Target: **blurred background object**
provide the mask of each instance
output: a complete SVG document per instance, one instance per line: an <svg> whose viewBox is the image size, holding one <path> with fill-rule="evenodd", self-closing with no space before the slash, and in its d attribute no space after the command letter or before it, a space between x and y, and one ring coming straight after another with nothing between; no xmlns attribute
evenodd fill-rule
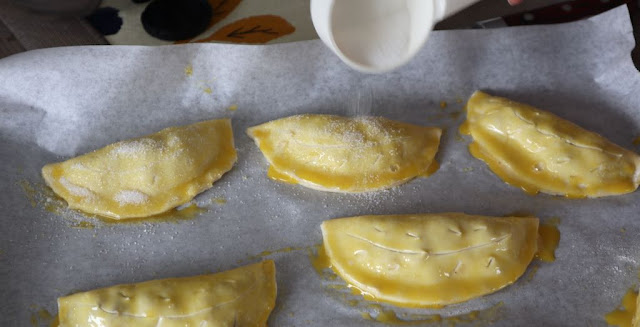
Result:
<svg viewBox="0 0 640 327"><path fill-rule="evenodd" d="M100 0L11 0L16 4L35 11L44 12L57 15L74 16L84 16L89 14L98 7Z"/></svg>
<svg viewBox="0 0 640 327"><path fill-rule="evenodd" d="M270 43L311 39L317 37L311 23L308 0L196 0L211 8L209 24L201 24L202 31L195 37L183 40L162 40L152 36L154 26L145 25L141 17L149 5L162 0L0 0L0 58L27 50L59 46L117 44L159 45L176 43L205 42ZM631 14L637 41L640 30L640 19L639 0L527 0L516 6L510 6L506 0L483 0L436 25L435 29L489 28L507 26L568 22L592 16L620 5L627 5ZM639 62L636 49L633 56L637 67ZM179 26L159 26L163 28L178 28Z"/></svg>
<svg viewBox="0 0 640 327"><path fill-rule="evenodd" d="M35 49L62 46L99 44L108 44L104 37L91 26L88 21L80 16L83 10L66 12L65 14L57 14L46 10L46 6L40 6L35 9L28 7L30 1L25 1L23 6L22 1L0 0L0 58L16 53ZM36 1L38 2L55 4L59 1L49 0L51 1Z"/></svg>

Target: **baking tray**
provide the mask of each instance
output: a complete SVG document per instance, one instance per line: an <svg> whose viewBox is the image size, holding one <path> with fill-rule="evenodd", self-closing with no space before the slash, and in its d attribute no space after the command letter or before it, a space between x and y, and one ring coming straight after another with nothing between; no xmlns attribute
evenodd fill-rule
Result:
<svg viewBox="0 0 640 327"><path fill-rule="evenodd" d="M75 47L33 51L0 60L0 171L3 190L0 196L0 326L48 325L48 313L56 313L56 298L77 291L159 278L186 276L222 271L270 257L277 263L278 303L268 323L272 326L375 326L379 324L362 317L392 310L400 319L422 319L425 325L440 325L430 315L453 317L440 324L512 326L605 326L603 315L617 306L624 292L636 282L640 249L639 193L596 199L573 200L545 195L531 196L502 182L481 162L467 152L468 137L459 136L457 128L464 119L463 103L476 88L543 108L601 134L624 147L638 150L632 141L640 132L640 79L629 55L634 43L628 12L622 7L584 21L560 25L519 27L491 30L435 31L420 54L404 68L384 75L365 75L348 69L318 41L262 46L211 44L164 47ZM315 272L308 255L321 241L320 222L331 218L370 214L454 212L500 216L516 212L533 214L545 221L560 221L561 239L555 263L534 263L519 281L496 293L438 310L403 309L373 305L342 289L344 282ZM190 217L113 225L63 208L48 194L40 176L40 167L124 139L144 135L165 127L231 116L239 158L236 167L194 200L204 211ZM391 190L359 195L325 193L269 180L266 176L267 163L244 129L269 120L306 112L349 115L369 114L446 129L437 158L442 167L430 178L420 178Z"/></svg>

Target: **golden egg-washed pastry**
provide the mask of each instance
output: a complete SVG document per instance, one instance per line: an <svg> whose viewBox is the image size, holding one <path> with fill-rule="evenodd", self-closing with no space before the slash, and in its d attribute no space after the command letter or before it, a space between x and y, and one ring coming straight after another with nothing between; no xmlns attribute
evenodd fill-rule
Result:
<svg viewBox="0 0 640 327"><path fill-rule="evenodd" d="M472 135L473 141L469 147L471 154L487 163L491 170L507 183L521 188L532 195L539 192L575 198L608 196L633 192L640 184L640 156L613 143L598 134L591 132L548 112L503 98L493 96L478 91L473 94L467 104L467 120L461 128L461 132Z"/></svg>
<svg viewBox="0 0 640 327"><path fill-rule="evenodd" d="M419 126L395 121L379 117L365 117L349 118L331 115L305 114L280 119L249 128L247 132L254 140L270 164L268 176L276 180L303 185L318 190L336 192L365 192L389 188L406 182L418 176L427 176L439 168L434 158L438 149L441 132L439 128Z"/></svg>
<svg viewBox="0 0 640 327"><path fill-rule="evenodd" d="M537 248L538 219L533 217L523 218L510 217L504 218L466 215L461 213L443 213L437 214L376 216L363 216L330 220L322 223L323 244L333 270L349 284L378 301L382 301L405 307L437 307L460 302L494 292L512 283L522 275L533 258Z"/></svg>
<svg viewBox="0 0 640 327"><path fill-rule="evenodd" d="M276 292L275 267L273 260L263 262L215 274L190 277L156 280L133 284L120 285L66 296L58 299L59 313L59 327L83 326L90 327L121 327L125 326L150 327L207 326L212 327L235 326L242 327L265 326L268 318L275 304Z"/></svg>
<svg viewBox="0 0 640 327"><path fill-rule="evenodd" d="M205 121L185 126L168 128L153 134L140 138L118 142L92 152L59 163L49 164L43 167L42 174L47 184L74 209L115 219L120 219L145 217L161 213L190 201L199 193L211 187L212 183L232 168L236 160L231 123L229 119Z"/></svg>

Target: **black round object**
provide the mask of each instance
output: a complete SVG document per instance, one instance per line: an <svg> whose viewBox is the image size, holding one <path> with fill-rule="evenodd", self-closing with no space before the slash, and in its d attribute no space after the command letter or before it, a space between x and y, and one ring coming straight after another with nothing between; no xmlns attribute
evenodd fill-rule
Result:
<svg viewBox="0 0 640 327"><path fill-rule="evenodd" d="M152 36L162 40L173 41L182 40L192 38L200 34L207 28L212 17L212 9L207 0L153 0L145 9L141 16L141 22L146 32Z"/></svg>
<svg viewBox="0 0 640 327"><path fill-rule="evenodd" d="M87 19L92 26L98 30L101 34L106 35L112 35L117 33L120 29L123 23L122 18L118 16L119 10L111 7L102 7L104 8L99 8L92 13Z"/></svg>

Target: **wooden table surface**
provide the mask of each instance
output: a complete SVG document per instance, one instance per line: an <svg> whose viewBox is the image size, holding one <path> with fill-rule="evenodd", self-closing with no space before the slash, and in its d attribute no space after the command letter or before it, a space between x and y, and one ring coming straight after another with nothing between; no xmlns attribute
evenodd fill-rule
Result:
<svg viewBox="0 0 640 327"><path fill-rule="evenodd" d="M13 0L0 0L0 58L24 51L42 48L78 45L103 45L108 43L85 19L71 16L63 17L34 11L20 6ZM445 29L468 28L475 22L522 12L541 7L562 2L566 0L525 0L523 4L516 6L509 6L506 0L483 0L473 6L438 24L436 28ZM636 36L638 36L640 17L639 4L630 5Z"/></svg>

